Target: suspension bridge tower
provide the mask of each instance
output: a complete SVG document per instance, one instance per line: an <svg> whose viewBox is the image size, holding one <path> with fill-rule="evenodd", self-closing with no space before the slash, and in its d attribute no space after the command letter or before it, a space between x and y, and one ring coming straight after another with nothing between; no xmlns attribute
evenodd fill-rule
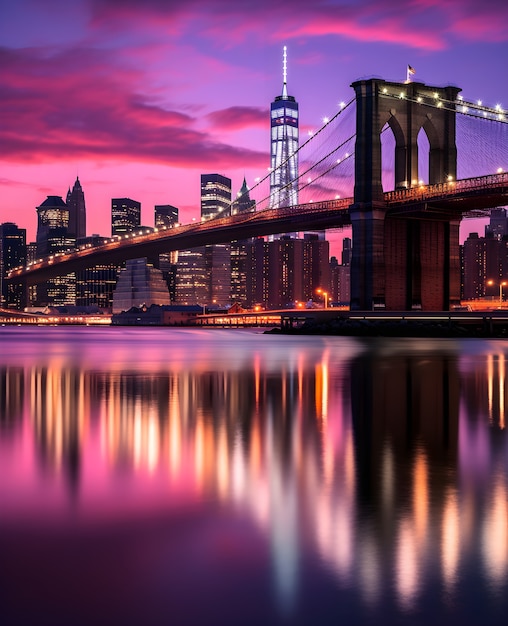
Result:
<svg viewBox="0 0 508 626"><path fill-rule="evenodd" d="M395 141L394 176L396 189L410 189L419 185L418 158L418 135L421 130L426 134L429 145L429 185L456 179L457 164L455 104L460 89L453 87L431 87L419 82L397 83L374 78L353 83L356 96L357 115L356 126L354 203L350 206L353 240L353 254L351 266L351 310L385 309L390 310L447 310L460 299L459 218L429 205L417 218L403 215L391 215L383 196L381 134L386 125L392 130Z"/></svg>

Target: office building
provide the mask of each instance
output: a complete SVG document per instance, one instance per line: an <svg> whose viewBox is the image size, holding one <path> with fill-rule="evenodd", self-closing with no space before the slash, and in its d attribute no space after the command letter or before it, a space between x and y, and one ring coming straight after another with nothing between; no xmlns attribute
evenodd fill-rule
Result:
<svg viewBox="0 0 508 626"><path fill-rule="evenodd" d="M490 210L490 219L488 224L485 229L485 234L486 238L490 234L496 239L501 239L508 235L508 220L506 208L495 208Z"/></svg>
<svg viewBox="0 0 508 626"><path fill-rule="evenodd" d="M76 240L86 236L86 210L84 193L83 191L78 176L71 191L69 188L66 199L66 204L69 211L69 217L68 230L70 234L74 236Z"/></svg>
<svg viewBox="0 0 508 626"><path fill-rule="evenodd" d="M178 225L179 217L179 209L171 205L155 205L154 210L154 224L155 228L172 228Z"/></svg>
<svg viewBox="0 0 508 626"><path fill-rule="evenodd" d="M127 260L125 268L121 270L118 279L113 295L113 314L128 310L133 307L149 307L153 304L162 305L170 305L169 293L161 272L148 262L146 258L139 258Z"/></svg>
<svg viewBox="0 0 508 626"><path fill-rule="evenodd" d="M76 244L76 238L69 230L69 210L66 204L60 196L48 196L46 200L36 208L38 217L36 240L38 259L74 249ZM70 305L75 305L75 290L76 276L74 272L65 275L50 279L44 283L38 284L30 297L34 297L37 305L59 306Z"/></svg>
<svg viewBox="0 0 508 626"><path fill-rule="evenodd" d="M183 305L197 305L204 306L208 304L210 300L210 292L205 263L205 246L188 250L179 251L176 269L175 286L175 303Z"/></svg>
<svg viewBox="0 0 508 626"><path fill-rule="evenodd" d="M242 185L240 189L237 193L236 197L232 204L231 214L234 215L251 212L255 212L256 208L256 201L250 198L250 191L247 185L245 177L244 177Z"/></svg>
<svg viewBox="0 0 508 626"><path fill-rule="evenodd" d="M349 306L350 302L350 265L339 264L336 257L331 257L330 262L330 303L342 306Z"/></svg>
<svg viewBox="0 0 508 626"><path fill-rule="evenodd" d="M329 292L329 243L310 234L301 239L295 239L289 236L284 236L275 241L266 241L260 238L246 245L246 266L247 306L251 307L259 305L267 309L277 309L308 302L316 298L318 289Z"/></svg>
<svg viewBox="0 0 508 626"><path fill-rule="evenodd" d="M284 46L283 61L283 81L282 94L276 97L270 107L271 145L270 207L275 208L294 205L298 204L298 157L299 133L299 111L298 104L293 96L288 95L287 84L287 50Z"/></svg>
<svg viewBox="0 0 508 626"><path fill-rule="evenodd" d="M462 264L462 299L471 300L488 296L495 297L499 292L499 284L508 279L508 239L496 239L491 231L486 237L479 237L477 233L471 233L464 242L461 252Z"/></svg>
<svg viewBox="0 0 508 626"><path fill-rule="evenodd" d="M176 273L178 257L178 251L173 251L159 255L158 266L162 273L168 287L171 301L174 302L176 298ZM154 212L154 222L155 228L173 228L179 225L179 208L169 205L155 205Z"/></svg>
<svg viewBox="0 0 508 626"><path fill-rule="evenodd" d="M215 305L221 307L229 305L231 301L231 244L214 244L205 246L205 267L208 295L205 301L209 306ZM201 222L231 216L231 179L219 174L202 174L201 179Z"/></svg>
<svg viewBox="0 0 508 626"><path fill-rule="evenodd" d="M113 198L112 203L111 223L112 229L112 235L123 235L128 234L139 228L141 224L141 206L140 202L127 198Z"/></svg>
<svg viewBox="0 0 508 626"><path fill-rule="evenodd" d="M254 239L250 238L242 240L232 241L230 248L231 278L231 302L240 304L245 307L247 300L247 244L251 243ZM256 201L250 198L250 192L244 176L242 185L232 205L231 214L235 215L244 213L255 212L256 208Z"/></svg>
<svg viewBox="0 0 508 626"><path fill-rule="evenodd" d="M36 239L37 247L37 256L41 258L64 250L65 240L69 239L69 233L68 229L69 221L69 210L66 204L60 196L48 196L46 200L40 205L36 207L38 220ZM75 242L75 237L73 243L72 248Z"/></svg>
<svg viewBox="0 0 508 626"><path fill-rule="evenodd" d="M201 174L201 221L206 221L220 217L227 217L231 215L231 179L219 174Z"/></svg>
<svg viewBox="0 0 508 626"><path fill-rule="evenodd" d="M7 283L4 279L7 273L12 269L26 264L26 229L19 229L17 225L11 222L0 224L0 308L6 308L21 309L26 305L23 286L22 284Z"/></svg>
<svg viewBox="0 0 508 626"><path fill-rule="evenodd" d="M343 266L350 266L352 257L352 239L346 236L343 240L343 244L341 256L341 261Z"/></svg>
<svg viewBox="0 0 508 626"><path fill-rule="evenodd" d="M492 209L489 223L485 228L485 237L481 237L475 232L471 233L460 248L461 262L461 299L470 300L487 297L496 299L505 287L508 294L508 287L502 284L508 281L508 220L505 208Z"/></svg>
<svg viewBox="0 0 508 626"><path fill-rule="evenodd" d="M121 266L115 264L101 263L76 272L76 306L86 307L95 306L108 312L112 311L113 294ZM109 238L95 234L77 240L77 247L93 247L101 245L109 241Z"/></svg>

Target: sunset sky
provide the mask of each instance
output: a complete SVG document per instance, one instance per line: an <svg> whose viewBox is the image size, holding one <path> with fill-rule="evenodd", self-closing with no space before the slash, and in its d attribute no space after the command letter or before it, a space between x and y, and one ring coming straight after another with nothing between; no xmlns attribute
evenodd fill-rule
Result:
<svg viewBox="0 0 508 626"><path fill-rule="evenodd" d="M288 46L288 88L299 102L301 133L320 126L323 118L337 112L338 102L352 99L351 82L372 76L404 81L408 62L417 70L414 79L436 86L451 84L461 87L465 99L508 108L508 3L504 0L339 0L71 0L0 0L0 222L13 221L27 230L28 241L35 239L37 206L49 195L65 195L78 174L86 196L88 234L110 235L111 198L127 196L142 202L142 224L153 225L153 204L178 205L182 223L199 216L200 173L218 172L232 178L234 194L240 188L244 174L249 185L266 173L269 162L269 104L282 89L282 48Z"/></svg>

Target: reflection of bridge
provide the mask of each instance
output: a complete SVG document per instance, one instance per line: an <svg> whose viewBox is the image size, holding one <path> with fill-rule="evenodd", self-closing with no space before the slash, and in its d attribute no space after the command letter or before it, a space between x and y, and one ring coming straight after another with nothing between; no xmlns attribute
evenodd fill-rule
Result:
<svg viewBox="0 0 508 626"><path fill-rule="evenodd" d="M391 310L447 310L460 301L459 222L464 214L508 204L508 174L501 173L457 181L456 116L467 111L458 96L459 89L452 87L430 87L420 83L399 84L371 78L354 83L356 98L356 133L346 141L356 137L354 161L354 198L323 201L238 215L146 234L134 234L112 239L102 246L61 254L10 273L9 280L36 283L55 276L103 263L117 263L136 257L154 258L161 253L259 236L289 232L326 229L352 224L353 252L351 271L351 309L368 310L379 308ZM395 141L394 191L383 192L381 136L387 128L391 130ZM428 185L421 184L419 174L418 137L421 130L429 141ZM490 111L491 119L506 127L505 114L498 109ZM337 142L329 155L334 155L334 163L327 172L337 167L336 150L346 144Z"/></svg>

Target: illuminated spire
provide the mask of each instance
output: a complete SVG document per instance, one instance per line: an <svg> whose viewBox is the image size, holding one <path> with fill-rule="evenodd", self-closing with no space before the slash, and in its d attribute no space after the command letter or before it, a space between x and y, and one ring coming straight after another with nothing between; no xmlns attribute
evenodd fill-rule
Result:
<svg viewBox="0 0 508 626"><path fill-rule="evenodd" d="M284 46L283 51L283 86L282 95L283 99L287 99L288 95L287 88L287 48L288 47Z"/></svg>

